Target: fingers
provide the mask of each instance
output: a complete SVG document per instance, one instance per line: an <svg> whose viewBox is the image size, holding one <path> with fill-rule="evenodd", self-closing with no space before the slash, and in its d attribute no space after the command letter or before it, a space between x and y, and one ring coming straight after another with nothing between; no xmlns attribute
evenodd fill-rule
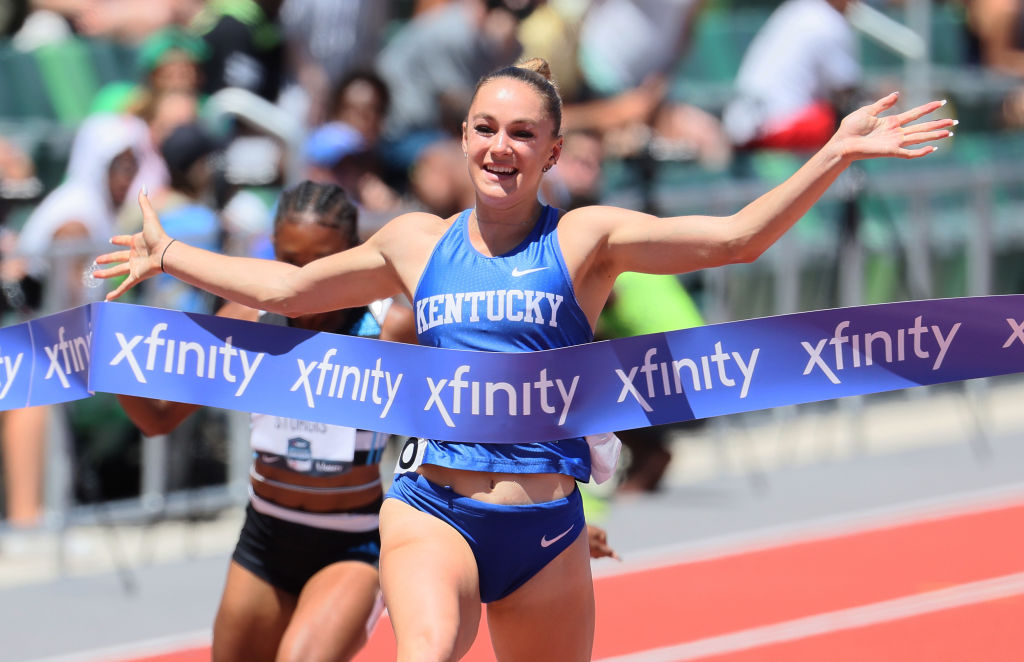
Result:
<svg viewBox="0 0 1024 662"><path fill-rule="evenodd" d="M947 103L944 99L939 101L932 101L901 113L896 116L901 126L902 125L915 120L936 110Z"/></svg>
<svg viewBox="0 0 1024 662"><path fill-rule="evenodd" d="M138 194L138 201L144 217L156 215L149 201L147 193L145 188L141 188Z"/></svg>
<svg viewBox="0 0 1024 662"><path fill-rule="evenodd" d="M130 267L128 263L124 262L113 267L105 269L98 269L92 272L93 277L104 279L124 276L130 274ZM95 261L99 264L99 258Z"/></svg>
<svg viewBox="0 0 1024 662"><path fill-rule="evenodd" d="M929 131L906 134L903 139L901 146L904 147L941 139L949 137L954 134L948 130L938 130L936 131Z"/></svg>
<svg viewBox="0 0 1024 662"><path fill-rule="evenodd" d="M162 232L159 216L152 206L144 188L138 195L138 200L143 216L143 224L144 228L148 227L150 228L154 227L158 229Z"/></svg>
<svg viewBox="0 0 1024 662"><path fill-rule="evenodd" d="M892 107L899 100L899 91L893 92L870 105L871 114L876 116Z"/></svg>
<svg viewBox="0 0 1024 662"><path fill-rule="evenodd" d="M958 124L958 120L947 118L942 118L944 119L933 120L911 125L903 128L907 131L920 132L934 131L939 129L950 128Z"/></svg>
<svg viewBox="0 0 1024 662"><path fill-rule="evenodd" d="M129 279L124 280L118 287L105 296L105 301L112 301L118 298L135 284Z"/></svg>
<svg viewBox="0 0 1024 662"><path fill-rule="evenodd" d="M123 246L127 247L131 247L132 243L133 235L116 235L111 238L110 241L111 244Z"/></svg>
<svg viewBox="0 0 1024 662"><path fill-rule="evenodd" d="M611 547L605 544L599 544L601 545L593 544L590 549L590 554L591 558L598 558L609 557L621 561L620 557L617 554Z"/></svg>
<svg viewBox="0 0 1024 662"><path fill-rule="evenodd" d="M115 251L113 252L100 255L95 258L95 262L98 264L111 264L123 262L127 262L131 251Z"/></svg>
<svg viewBox="0 0 1024 662"><path fill-rule="evenodd" d="M899 150L899 155L907 159L919 158L935 152L938 148L937 146L926 146L918 149L903 149Z"/></svg>

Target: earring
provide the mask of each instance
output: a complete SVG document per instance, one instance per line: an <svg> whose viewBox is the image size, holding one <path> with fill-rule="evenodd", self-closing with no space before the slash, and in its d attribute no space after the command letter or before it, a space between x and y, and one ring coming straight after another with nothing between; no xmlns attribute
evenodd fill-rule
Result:
<svg viewBox="0 0 1024 662"><path fill-rule="evenodd" d="M542 169L542 171L546 173L547 172L552 168L552 164L547 164L549 165L545 165Z"/></svg>

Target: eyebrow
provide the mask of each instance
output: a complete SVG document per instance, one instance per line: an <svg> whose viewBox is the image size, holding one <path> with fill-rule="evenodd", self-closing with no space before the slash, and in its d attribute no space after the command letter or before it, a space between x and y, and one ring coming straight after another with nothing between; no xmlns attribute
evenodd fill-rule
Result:
<svg viewBox="0 0 1024 662"><path fill-rule="evenodd" d="M527 124L535 126L541 123L537 120L529 118L518 118L513 120L508 124ZM479 112L470 117L471 121L482 120L486 120L497 121L494 117L487 113Z"/></svg>

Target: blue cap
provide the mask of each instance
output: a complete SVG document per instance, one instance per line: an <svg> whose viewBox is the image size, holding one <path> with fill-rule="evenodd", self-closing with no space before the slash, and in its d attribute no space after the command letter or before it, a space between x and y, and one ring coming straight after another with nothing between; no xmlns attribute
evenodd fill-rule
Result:
<svg viewBox="0 0 1024 662"><path fill-rule="evenodd" d="M331 122L316 129L307 139L304 146L304 157L309 164L324 167L332 167L336 165L347 156L365 151L366 141L360 132L349 124L341 122Z"/></svg>

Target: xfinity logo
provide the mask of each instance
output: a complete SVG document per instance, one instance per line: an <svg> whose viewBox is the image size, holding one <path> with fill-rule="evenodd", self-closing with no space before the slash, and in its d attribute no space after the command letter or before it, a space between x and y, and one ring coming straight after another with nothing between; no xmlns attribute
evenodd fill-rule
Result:
<svg viewBox="0 0 1024 662"><path fill-rule="evenodd" d="M800 342L809 357L802 374L807 375L817 369L833 384L841 383L838 374L846 369L872 365L876 362L888 364L906 361L911 358L930 359L934 356L932 371L940 368L957 332L962 325L958 321L945 332L937 325L922 325L922 316L916 316L913 325L905 329L896 329L894 333L882 330L860 334L847 334L851 321L841 321L836 325L833 336L822 338L814 345L805 341Z"/></svg>
<svg viewBox="0 0 1024 662"><path fill-rule="evenodd" d="M49 362L47 371L44 377L45 381L55 377L60 381L62 388L66 389L70 387L68 379L70 375L83 372L88 369L90 352L91 338L87 336L78 336L71 338L65 338L65 326L60 326L58 330L58 342L48 346L44 346L44 350ZM17 371L17 365L13 370Z"/></svg>
<svg viewBox="0 0 1024 662"><path fill-rule="evenodd" d="M115 333L120 349L119 353L108 364L113 367L125 361L138 383L147 383L146 374L159 371L168 374L184 375L194 371L197 378L220 379L235 384L241 376L241 382L234 395L238 397L244 393L265 355L261 352L253 354L232 345L233 337L229 336L221 345L204 345L194 342L161 337L168 328L168 324L161 322L153 326L148 336L136 335L129 339L119 331ZM136 350L144 359L144 363L140 363ZM237 376L234 371L239 368L242 374ZM141 343L146 349L138 347Z"/></svg>
<svg viewBox="0 0 1024 662"><path fill-rule="evenodd" d="M684 384L692 384L693 391L710 390L717 384L729 388L737 386L737 379L741 380L739 397L746 399L761 348L754 348L746 358L738 352L724 352L721 342L715 342L714 353L698 357L656 362L657 348L652 347L647 350L642 364L631 366L628 374L622 369L615 369L615 373L623 385L617 401L621 403L629 396L633 397L647 413L654 410L649 401L661 395L667 396L678 395L685 392Z"/></svg>

